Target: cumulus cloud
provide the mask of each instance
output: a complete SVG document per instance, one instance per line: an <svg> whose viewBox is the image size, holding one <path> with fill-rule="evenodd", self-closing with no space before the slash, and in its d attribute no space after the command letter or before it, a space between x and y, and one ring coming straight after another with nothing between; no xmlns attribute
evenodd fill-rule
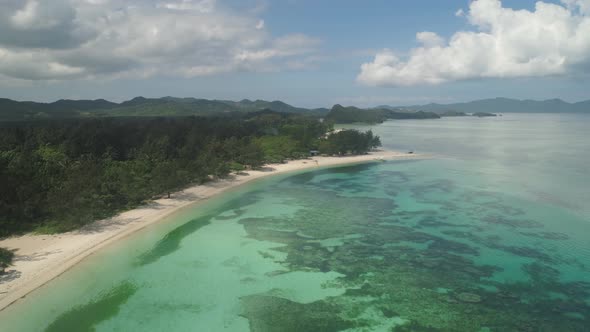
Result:
<svg viewBox="0 0 590 332"><path fill-rule="evenodd" d="M444 45L445 40L434 32L430 32L426 31L425 32L421 32L417 33L416 38L419 42L423 44L424 47L428 48L439 47Z"/></svg>
<svg viewBox="0 0 590 332"><path fill-rule="evenodd" d="M192 0L183 0L180 2L166 2L158 4L158 7L163 8L179 10L196 10L205 13L209 13L213 11L216 4L216 0L202 0L198 1Z"/></svg>
<svg viewBox="0 0 590 332"><path fill-rule="evenodd" d="M264 28L265 26L265 21L263 20L259 20L256 25L256 29L260 29L259 30Z"/></svg>
<svg viewBox="0 0 590 332"><path fill-rule="evenodd" d="M253 13L236 12L215 0L172 0L168 1L150 0L1 0L0 5L0 79L29 80L59 80L104 77L143 77L151 75L165 75L189 77L241 70L265 71L287 68L293 57L313 54L319 41L304 35L296 34L273 38L260 18Z"/></svg>
<svg viewBox="0 0 590 332"><path fill-rule="evenodd" d="M97 32L90 30L87 26L76 21L76 15L75 8L65 1L39 1L3 0L0 4L0 44L7 47L28 48L43 47L55 49L74 47L95 36Z"/></svg>
<svg viewBox="0 0 590 332"><path fill-rule="evenodd" d="M582 13L586 14L590 14L590 0L565 0L561 1L571 10L574 11L578 10Z"/></svg>
<svg viewBox="0 0 590 332"><path fill-rule="evenodd" d="M457 11L458 15L465 17L474 28L474 31L457 31L446 41L434 32L421 32L416 35L421 46L411 50L408 55L403 57L390 50L384 50L378 53L372 62L363 64L357 80L368 85L391 86L405 86L421 84L436 84L451 81L480 78L527 77L568 74L581 68L589 68L590 60L590 0L563 0L561 4L538 1L533 11L504 8L500 0L475 0L470 3L469 11Z"/></svg>

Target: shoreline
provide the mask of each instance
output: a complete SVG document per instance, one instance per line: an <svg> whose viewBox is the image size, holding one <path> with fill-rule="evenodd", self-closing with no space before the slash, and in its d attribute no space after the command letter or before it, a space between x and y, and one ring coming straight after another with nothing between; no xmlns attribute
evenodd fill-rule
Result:
<svg viewBox="0 0 590 332"><path fill-rule="evenodd" d="M193 186L172 194L171 198L159 198L132 210L123 212L111 218L96 221L77 230L59 234L45 235L28 234L0 240L0 246L16 252L13 265L8 268L5 275L0 276L0 312L11 305L70 269L84 259L111 244L163 220L187 207L202 203L213 197L250 182L270 176L310 169L392 160L417 159L425 157L421 155L381 150L364 155L337 157L312 157L308 159L290 161L284 164L269 164L264 166L262 170L246 171L244 175L237 175L199 185Z"/></svg>

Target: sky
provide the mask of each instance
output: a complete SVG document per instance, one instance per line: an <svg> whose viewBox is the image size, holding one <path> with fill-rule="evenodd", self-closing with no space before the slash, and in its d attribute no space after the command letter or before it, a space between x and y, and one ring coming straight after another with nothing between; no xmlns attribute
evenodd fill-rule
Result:
<svg viewBox="0 0 590 332"><path fill-rule="evenodd" d="M446 1L434 0L393 1L389 0L1 0L0 5L0 97L47 102L62 99L106 99L120 102L137 96L152 97L170 96L236 100L247 99L281 100L302 107L329 107L335 103L360 106L427 104L431 102L448 103L498 97L539 100L557 98L572 102L590 99L590 0L471 0Z"/></svg>

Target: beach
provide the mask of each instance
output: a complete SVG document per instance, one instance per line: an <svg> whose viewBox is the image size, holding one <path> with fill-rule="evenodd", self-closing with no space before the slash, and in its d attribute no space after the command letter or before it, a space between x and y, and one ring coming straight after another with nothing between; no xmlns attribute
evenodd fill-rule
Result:
<svg viewBox="0 0 590 332"><path fill-rule="evenodd" d="M209 182L205 184L194 186L173 194L170 198L156 199L143 206L120 214L111 218L94 222L78 230L54 235L40 235L30 234L0 240L0 246L15 251L15 259L12 266L7 269L6 274L0 277L0 311L21 298L65 272L85 258L112 243L124 238L185 208L205 201L214 196L246 183L268 176L309 169L359 163L425 157L420 155L389 151L376 151L366 155L335 157L320 156L302 160L296 160L281 164L268 164L260 170L252 170L233 175L228 178Z"/></svg>

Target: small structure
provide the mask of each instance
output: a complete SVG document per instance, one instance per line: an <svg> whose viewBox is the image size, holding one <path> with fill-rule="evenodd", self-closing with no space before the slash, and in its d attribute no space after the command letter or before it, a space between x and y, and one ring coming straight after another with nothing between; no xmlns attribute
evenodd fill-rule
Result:
<svg viewBox="0 0 590 332"><path fill-rule="evenodd" d="M319 155L319 151L317 150L310 150L309 152L310 156L317 156Z"/></svg>

